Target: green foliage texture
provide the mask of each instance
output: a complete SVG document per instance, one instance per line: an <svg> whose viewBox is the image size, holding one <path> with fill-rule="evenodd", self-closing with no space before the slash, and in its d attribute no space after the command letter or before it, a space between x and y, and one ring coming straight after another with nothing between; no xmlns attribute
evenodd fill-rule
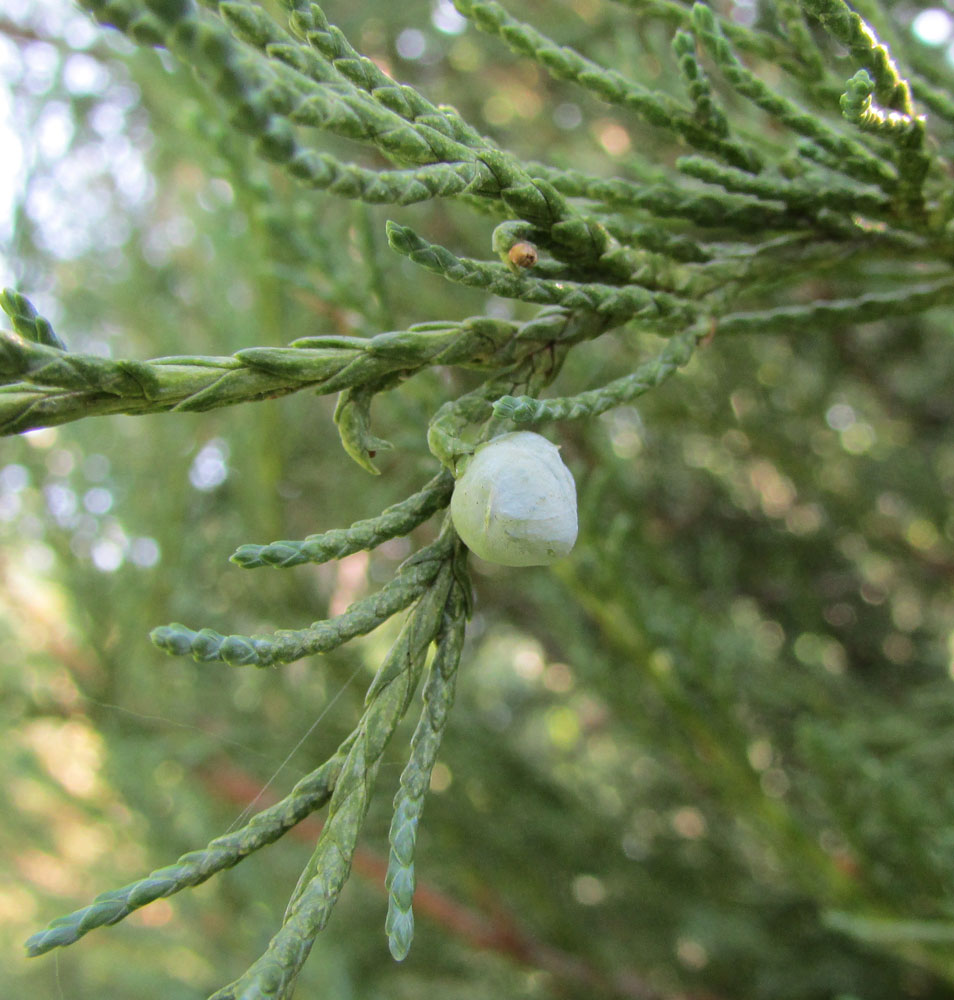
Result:
<svg viewBox="0 0 954 1000"><path fill-rule="evenodd" d="M92 251L51 268L25 214L17 238L20 286L0 298L0 434L27 434L0 478L26 504L44 478L102 451L117 469L110 483L161 542L163 574L89 564L96 527L62 512L45 528L72 637L44 644L41 615L22 648L35 685L3 673L9 701L31 719L82 717L117 752L112 779L166 861L37 929L25 947L39 957L210 879L234 886L175 910L195 961L136 985L133 946L74 995L279 1000L305 996L954 998L954 436L954 269L954 69L912 29L912 5L821 0L750 3L608 0L320 6L307 0L78 0L102 26L93 55L138 86L163 208L131 222L118 259ZM580 539L574 554L546 569L506 570L470 560L446 512L460 460L493 435L530 426L558 441L579 485ZM209 838L228 810L205 803L198 782L159 812L146 775L167 775L136 726L179 703L196 733L226 704L244 705L243 738L283 755L306 719L323 712L312 760L289 792ZM279 877L241 882L252 854L314 821L302 871L278 920ZM185 484L182 466L216 433L232 454L227 486ZM141 234L177 212L201 234L156 257ZM376 858L387 904L342 893L364 850ZM180 766L208 766L215 753L201 740L168 751ZM282 540L238 545L231 569L209 568L220 545L255 534ZM91 330L111 326L132 358L97 349ZM137 628L155 610L189 622L154 626L144 653ZM53 323L38 313L31 285L61 302ZM14 600L0 622L8 649L18 641ZM526 268L508 256L518 242L537 250ZM137 706L116 732L107 705ZM370 672L363 702L350 696L349 679ZM19 522L0 506L14 552ZM353 565L375 584L345 585ZM64 845L36 832L50 858ZM47 504L66 495L47 479Z"/></svg>

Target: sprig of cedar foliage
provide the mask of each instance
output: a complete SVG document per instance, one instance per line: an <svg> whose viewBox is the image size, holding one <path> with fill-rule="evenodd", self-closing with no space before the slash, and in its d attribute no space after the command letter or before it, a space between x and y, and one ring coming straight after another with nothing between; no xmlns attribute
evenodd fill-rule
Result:
<svg viewBox="0 0 954 1000"><path fill-rule="evenodd" d="M949 170L929 130L950 130L954 107L942 90L903 67L871 25L841 0L782 2L772 30L740 26L703 3L626 0L624 6L672 26L672 49L685 92L660 93L517 20L500 3L454 0L461 15L520 55L660 133L688 154L649 183L520 160L445 106L394 80L357 51L314 2L285 0L285 24L246 0L80 0L95 17L141 44L169 49L213 91L233 128L248 136L260 156L303 186L362 201L397 205L448 197L504 220L488 242L499 259L467 259L394 221L387 227L390 246L429 273L497 296L544 307L523 324L488 317L428 322L367 338L317 335L282 348L250 347L230 357L180 356L149 361L111 360L71 352L21 294L8 290L1 301L14 329L0 337L0 430L8 434L99 414L202 410L309 390L340 393L336 420L346 452L371 472L373 453L385 445L369 428L372 398L437 365L462 366L482 373L480 386L436 409L426 438L445 468L420 492L367 521L297 541L242 546L232 559L247 568L336 559L406 533L448 505L456 460L479 436L523 422L591 417L660 385L713 336L792 332L920 311L954 301ZM447 520L437 540L411 557L381 591L332 620L269 636L228 636L175 624L154 630L152 640L172 654L263 667L334 648L409 607L408 618L368 690L364 714L335 754L281 800L237 830L54 923L27 942L32 955L71 943L95 927L118 922L139 906L197 884L281 836L313 811L328 804L326 824L267 952L216 998L289 998L295 979L345 882L382 755L416 692L431 644L437 647L424 683L424 706L395 802L388 876L390 949L401 960L412 944L415 832L453 695L470 598L463 550ZM566 396L543 398L569 352L612 329L643 328L668 338L661 351L608 383ZM889 287L843 288L829 270L832 258L875 262L900 245ZM363 143L395 165L381 171L345 162L314 146L323 130ZM539 262L525 271L508 264L506 253L517 240L533 241ZM837 297L805 302L799 292L814 274L825 274ZM746 297L770 286L780 304L770 310L746 310ZM840 76L829 41L846 47L853 69ZM759 71L761 59L784 70L784 79L770 84ZM736 121L730 109L741 98L761 115Z"/></svg>

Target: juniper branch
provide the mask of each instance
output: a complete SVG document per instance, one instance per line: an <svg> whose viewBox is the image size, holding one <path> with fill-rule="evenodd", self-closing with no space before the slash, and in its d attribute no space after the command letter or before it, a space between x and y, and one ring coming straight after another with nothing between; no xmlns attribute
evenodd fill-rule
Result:
<svg viewBox="0 0 954 1000"><path fill-rule="evenodd" d="M792 333L804 329L821 326L827 327L874 321L890 315L907 315L950 304L954 299L954 280L947 278L933 283L907 287L888 293L876 293L852 299L817 301L802 305L781 307L772 310L730 313L712 321L711 329L692 328L670 339L658 357L630 374L599 388L573 396L539 400L529 396L502 396L492 406L496 417L523 424L554 420L587 418L598 415L635 398L665 381L674 371L688 363L699 341L712 334L769 333L773 332Z"/></svg>
<svg viewBox="0 0 954 1000"><path fill-rule="evenodd" d="M718 23L723 33L739 51L744 52L778 65L791 72L804 73L806 68L800 60L804 54L778 37L735 22L728 18L718 17ZM685 29L693 27L691 9L677 0L613 0L620 5L631 8L644 15L657 17L672 25Z"/></svg>
<svg viewBox="0 0 954 1000"><path fill-rule="evenodd" d="M784 27L793 49L800 57L808 80L817 86L824 79L825 69L821 54L805 21L805 14L797 0L777 0L775 7L777 15ZM723 21L723 33L727 35ZM742 47L736 42L737 49Z"/></svg>
<svg viewBox="0 0 954 1000"><path fill-rule="evenodd" d="M582 216L546 182L530 176L519 159L496 146L460 118L452 109L436 107L412 88L396 83L371 61L354 50L341 31L329 23L318 5L300 0L284 0L293 11L293 25L329 62L337 72L386 108L404 118L431 144L435 159L450 161L473 159L479 172L468 190L472 193L502 200L511 211L547 232L557 254L587 263L614 249L613 241L601 226Z"/></svg>
<svg viewBox="0 0 954 1000"><path fill-rule="evenodd" d="M634 285L621 286L552 281L514 274L501 265L457 257L445 248L425 240L408 227L389 220L387 224L388 241L392 248L426 269L457 283L480 288L504 297L574 309L588 310L618 319L638 320L656 325L679 325L694 314L689 302L664 292L656 292Z"/></svg>
<svg viewBox="0 0 954 1000"><path fill-rule="evenodd" d="M912 95L938 117L954 123L954 102L949 94L948 75L943 71L944 60L937 60L934 53L926 54L923 47L914 40L913 33L907 30L898 30L883 10L869 0L853 0L852 6L864 22L870 26L888 51L889 58L892 50L906 59L907 63L904 79L910 87ZM863 59L866 66L870 62Z"/></svg>
<svg viewBox="0 0 954 1000"><path fill-rule="evenodd" d="M200 884L219 872L234 866L256 851L276 841L292 828L329 801L348 751L354 739L353 734L338 749L332 757L300 781L283 800L255 815L241 828L214 839L203 849L184 854L173 864L157 869L145 877L118 889L99 894L88 906L53 921L43 930L31 936L26 943L27 953L32 957L73 943L94 928L116 924L134 911L154 901Z"/></svg>
<svg viewBox="0 0 954 1000"><path fill-rule="evenodd" d="M949 93L932 85L927 81L917 76L912 76L910 81L914 96L930 109L934 113L950 122L954 122L954 102Z"/></svg>
<svg viewBox="0 0 954 1000"><path fill-rule="evenodd" d="M708 78L696 55L696 42L694 37L689 31L679 30L674 36L672 46L681 73L686 82L689 95L695 110L695 117L698 122L716 135L723 137L729 135L729 124L724 112L714 99Z"/></svg>
<svg viewBox="0 0 954 1000"><path fill-rule="evenodd" d="M546 421L593 417L630 401L663 383L679 368L687 364L695 350L696 345L706 332L694 327L670 339L657 357L641 366L628 375L613 381L599 388L568 397L538 399L528 396L503 396L493 404L494 415L521 425Z"/></svg>
<svg viewBox="0 0 954 1000"><path fill-rule="evenodd" d="M704 227L736 230L746 232L790 228L796 221L784 207L765 204L749 197L725 195L719 197L681 190L672 186L659 184L645 185L618 178L601 179L572 169L560 169L534 162L528 166L532 173L548 180L566 197L586 198L620 208L637 208L660 218L682 218Z"/></svg>
<svg viewBox="0 0 954 1000"><path fill-rule="evenodd" d="M587 267L583 267L573 258L564 263L541 258L522 272L528 276L558 279L603 278L614 282L636 284L649 288L673 291L684 291L691 287L694 277L693 270L676 263L674 257L622 244L614 236L611 248ZM548 233L525 222L508 220L497 225L492 234L492 248L510 273L522 273L509 259L508 253L515 244L528 241L538 249L550 249L553 230ZM555 250L560 255L560 247Z"/></svg>
<svg viewBox="0 0 954 1000"><path fill-rule="evenodd" d="M195 68L232 109L232 124L256 139L256 148L263 157L278 164L290 165L303 153L292 125L297 124L321 128L377 146L387 156L397 162L426 164L438 159L422 136L403 119L362 95L347 83L319 85L276 60L263 60L235 41L222 25L197 15L189 2L164 5L161 19L154 19L160 36L149 44L161 44ZM136 37L136 28L144 16L135 0L84 0L84 5L102 20Z"/></svg>
<svg viewBox="0 0 954 1000"><path fill-rule="evenodd" d="M356 95L366 110L369 103L406 120L431 147L432 185L446 194L456 194L464 190L447 175L447 167L452 166L478 187L493 187L493 176L474 156L471 149L487 147L490 143L454 114L438 109L411 87L398 84L385 74L370 60L355 51L338 28L330 24L317 4L285 0L285 4L292 12L292 27L304 41L304 45L279 29L273 20L260 9L244 2L221 0L216 6L239 35L271 59L279 61L320 86L345 84L348 92ZM372 199L363 184L353 196L346 187L335 191L349 197L367 196L363 200L376 200L382 196L372 181L369 185L376 198ZM305 171L296 163L289 166L291 172ZM414 189L408 179L406 183L408 198ZM312 180L307 174L302 178L308 184ZM405 179L396 177L393 187ZM426 182L429 176L425 172L421 178ZM374 117L373 108L367 112Z"/></svg>
<svg viewBox="0 0 954 1000"><path fill-rule="evenodd" d="M287 1000L318 932L325 926L350 871L357 838L371 800L378 764L416 689L427 650L440 628L453 577L449 560L445 560L440 572L408 618L369 689L366 708L339 774L321 835L288 905L282 928L273 937L265 953L236 981L214 994L210 1000L245 1000L252 997Z"/></svg>
<svg viewBox="0 0 954 1000"><path fill-rule="evenodd" d="M402 563L394 577L376 593L356 601L342 614L331 619L318 621L302 630L281 630L269 635L223 635L207 627L197 631L178 623L158 627L150 633L151 642L172 655L192 655L197 662L223 662L233 666L265 667L294 661L305 656L328 652L358 636L366 634L410 605L429 589L446 561L452 544L447 537L443 537L417 552Z"/></svg>
<svg viewBox="0 0 954 1000"><path fill-rule="evenodd" d="M891 190L897 182L894 172L863 145L837 132L818 115L808 113L793 102L775 93L754 73L742 65L724 37L710 8L697 2L693 8L693 24L695 33L732 86L740 93L792 130L816 143L837 158L841 171L860 180L876 184L886 190Z"/></svg>
<svg viewBox="0 0 954 1000"><path fill-rule="evenodd" d="M495 148L474 131L454 126L470 145L451 139L419 114L410 122L389 107L376 87L371 97L344 74L355 74L352 59L338 59L333 69L343 68L341 84L308 74L313 64L299 48L275 40L261 26L261 15L243 4L225 5L233 24L239 23L243 33L277 58L261 60L238 45L224 27L195 16L186 2L164 10L165 20L148 17L150 44L164 44L188 62L194 62L219 95L233 107L233 123L254 138L259 153L305 183L324 188L338 183L368 200L415 200L427 190L462 195L471 189L503 201L512 212L550 232L553 243L564 255L585 261L596 260L614 248L612 238L600 224L583 217L546 181L529 177L515 156ZM395 162L435 166L417 184L409 174L374 175L343 171L341 165L301 146L295 133L295 125L321 128L374 145ZM133 0L84 0L92 11L106 21L134 35L144 16ZM398 107L407 103L409 88L400 88ZM320 31L316 34L339 43L342 36ZM357 72L367 80L367 69L362 63ZM321 13L309 9L313 20ZM452 121L446 113L440 121Z"/></svg>
<svg viewBox="0 0 954 1000"><path fill-rule="evenodd" d="M529 57L542 64L554 77L575 82L608 103L620 105L635 112L650 124L673 132L698 149L719 156L739 168L757 172L761 167L761 159L755 150L736 141L722 138L719 133L701 124L672 98L667 95L650 91L614 70L609 70L582 56L572 48L558 45L531 26L510 16L502 6L493 0L454 0L457 10L472 21L480 30L497 35L515 52Z"/></svg>
<svg viewBox="0 0 954 1000"><path fill-rule="evenodd" d="M472 453L476 443L490 439L503 421L494 416L493 402L505 394L525 392L535 397L555 379L570 347L575 341L595 338L613 325L612 318L581 309L567 317L568 335L562 340L554 340L547 350L531 356L512 368L498 372L472 391L443 404L430 420L427 438L429 448L442 464L456 474L459 457ZM467 428L480 426L476 438Z"/></svg>
<svg viewBox="0 0 954 1000"><path fill-rule="evenodd" d="M281 540L264 545L247 544L240 546L232 556L231 561L247 569L265 566L288 568L305 563L320 563L343 558L358 551L373 549L389 539L404 536L439 510L448 505L453 488L453 479L447 472L441 472L419 491L406 499L387 508L375 517L355 522L349 527L311 535L300 541Z"/></svg>
<svg viewBox="0 0 954 1000"><path fill-rule="evenodd" d="M326 191L339 196L374 204L411 204L438 197L451 197L464 194L482 185L481 164L476 161L418 166L414 169L383 171L377 171L341 162L329 154L301 148L287 162L287 171L305 186Z"/></svg>
<svg viewBox="0 0 954 1000"><path fill-rule="evenodd" d="M23 295L12 289L4 289L0 296L0 308L10 317L15 331L26 341L62 351L67 350L66 346L54 331L49 321L39 315L30 301Z"/></svg>
<svg viewBox="0 0 954 1000"><path fill-rule="evenodd" d="M406 120L472 149L482 149L493 145L488 138L482 136L450 108L436 106L412 87L399 84L389 76L372 60L364 56L353 48L342 31L337 26L330 24L320 7L309 0L282 0L283 5L292 12L292 28L345 79Z"/></svg>
<svg viewBox="0 0 954 1000"><path fill-rule="evenodd" d="M872 99L876 84L865 69L861 69L849 80L841 101L842 114L861 129L888 139L894 150L899 174L898 197L903 207L918 217L924 213L922 187L931 162L924 150L925 123L923 117L895 111L887 112L875 106Z"/></svg>
<svg viewBox="0 0 954 1000"><path fill-rule="evenodd" d="M307 95L342 92L349 95L355 113L377 121L376 107L389 115L396 114L414 125L422 124L419 116L404 115L408 102L431 112L425 124L434 126L433 118L448 119L410 87L398 85L353 49L351 59L336 61L281 30L270 16L249 3L224 0L215 5L239 37L258 48L268 59L282 63L318 88L307 86L301 89ZM418 128L416 132L430 144L430 166L425 161L414 170L374 171L343 163L330 155L300 148L286 162L287 171L307 186L325 189L342 196L374 203L411 203L434 197L448 197L493 184L493 177L478 159L456 140L460 128L445 130L450 143ZM341 33L328 24L317 5L305 5L295 13L293 23L311 45L333 32L342 39ZM383 99L384 92L400 90L404 103ZM374 67L376 89L366 87L368 72L364 64ZM360 75L348 71L356 60L362 65ZM326 30L311 30L318 24Z"/></svg>
<svg viewBox="0 0 954 1000"><path fill-rule="evenodd" d="M367 383L344 390L340 395L334 413L334 419L344 451L360 466L371 474L377 475L381 472L372 461L378 452L393 449L391 442L376 436L371 432L370 408L375 394L395 386L401 379L400 375L391 375L380 381Z"/></svg>
<svg viewBox="0 0 954 1000"><path fill-rule="evenodd" d="M689 237L682 234L671 232L661 225L652 223L627 223L620 218L608 219L604 223L613 236L622 243L639 246L652 252L664 255L684 263L703 263L712 259L712 253Z"/></svg>
<svg viewBox="0 0 954 1000"><path fill-rule="evenodd" d="M411 755L400 779L400 787L394 798L394 810L389 836L390 849L386 883L389 896L386 930L391 954L399 962L407 956L413 938L414 924L412 904L415 885L414 858L418 825L450 710L453 704L458 667L464 641L467 602L461 586L455 582L447 603L440 631L436 638L437 650L429 669L423 692L424 707L411 741Z"/></svg>
<svg viewBox="0 0 954 1000"><path fill-rule="evenodd" d="M285 348L246 348L229 357L178 356L147 361L117 360L67 352L0 332L0 434L11 434L37 427L52 426L90 416L121 413L139 415L171 410L198 411L272 398L309 388L325 394L376 381L399 371L406 377L437 364L492 369L510 364L537 348L536 336L546 341L563 322L553 311L525 325L480 316L459 322L432 322L367 338L323 336L304 338Z"/></svg>
<svg viewBox="0 0 954 1000"><path fill-rule="evenodd" d="M817 218L818 210L827 208L846 213L860 212L881 216L891 214L892 201L878 190L856 184L848 185L830 181L813 184L803 181L790 181L766 173L754 176L702 157L679 157L676 162L677 170L708 183L719 185L729 191L777 201L789 206L795 211Z"/></svg>
<svg viewBox="0 0 954 1000"><path fill-rule="evenodd" d="M899 111L910 116L914 114L909 85L902 77L886 46L879 40L872 27L868 24L842 0L801 0L804 9L820 21L831 34L850 50L854 59L870 70L874 78L874 93L878 101L886 108Z"/></svg>
<svg viewBox="0 0 954 1000"><path fill-rule="evenodd" d="M954 279L946 278L934 282L917 285L907 285L887 293L873 293L849 299L823 300L768 310L728 313L717 320L717 335L760 333L781 333L792 334L821 327L826 328L876 321L891 316L917 314L932 308L950 305L954 300Z"/></svg>
<svg viewBox="0 0 954 1000"><path fill-rule="evenodd" d="M330 24L318 5L300 0L284 0L294 12L293 25L329 62L341 75L385 107L401 116L419 130L431 144L437 159L452 160L472 158L479 173L469 191L501 200L522 218L546 230L555 246L565 254L588 260L601 255L611 248L611 242L601 228L584 219L550 186L530 177L517 157L497 147L460 118L452 109L435 106L411 87L395 83L373 62L354 50L340 29Z"/></svg>

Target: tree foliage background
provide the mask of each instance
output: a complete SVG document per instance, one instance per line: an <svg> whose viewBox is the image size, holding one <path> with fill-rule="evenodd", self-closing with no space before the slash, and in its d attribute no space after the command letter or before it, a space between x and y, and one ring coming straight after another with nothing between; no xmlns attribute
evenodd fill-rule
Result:
<svg viewBox="0 0 954 1000"><path fill-rule="evenodd" d="M550 568L511 570L480 563L456 703L418 835L418 931L408 960L394 964L383 933L390 810L413 722L410 716L385 756L352 877L299 980L297 996L882 998L954 996L954 748L952 330L950 307L868 310L863 317L810 316L810 303L906 290L914 278L949 279L951 118L929 113L929 152L938 164L918 247L873 233L861 253L813 235L802 276L797 258L737 291L746 310L793 306L793 321L711 338L675 378L632 404L548 429L577 478L582 531L574 555ZM241 542L301 537L368 517L419 488L436 471L424 430L438 403L477 384L473 374L436 368L375 402L374 425L394 443L373 480L340 450L331 400L308 393L204 413L103 417L4 440L0 472L3 824L0 989L6 996L196 999L235 977L266 946L316 838L314 821L203 886L159 902L51 957L26 961L20 942L47 921L192 850L231 826L258 793L269 803L333 752L360 714L363 691L397 632L397 621L328 655L265 671L170 660L146 640L154 625L181 619L227 632L258 633L323 618L381 585L433 529L327 565L247 573L225 561ZM134 46L68 7L14 2L0 19L0 63L20 162L6 230L5 280L29 295L74 352L127 358L220 354L324 333L367 337L427 320L484 314L526 320L533 307L442 281L389 250L383 224L391 217L466 256L489 258L493 221L448 198L403 207L360 204L298 187L230 127L216 99L168 54ZM450 3L328 3L326 12L360 50L521 157L647 184L670 184L683 148L621 107L607 104L466 25ZM665 93L686 93L670 41L691 10L680 3L572 1L512 4L512 11L600 62ZM788 48L825 61L816 86L785 72L784 58L745 57L769 85L838 116L838 94L858 66L797 4L714 3L714 8ZM938 8L929 32L920 4L856 4L897 45L896 57L941 95L951 87L951 17ZM571 352L556 388L564 395L604 384L660 350L657 334L625 326ZM720 98L734 126L784 150L792 137L724 84ZM674 235L714 245L743 242L739 234L682 222ZM325 135L322 149L381 167L350 139ZM748 242L771 238L753 223Z"/></svg>

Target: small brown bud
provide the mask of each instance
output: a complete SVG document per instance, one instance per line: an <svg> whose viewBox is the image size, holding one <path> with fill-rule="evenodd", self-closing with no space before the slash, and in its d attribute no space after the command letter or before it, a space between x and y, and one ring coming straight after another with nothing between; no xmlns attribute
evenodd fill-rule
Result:
<svg viewBox="0 0 954 1000"><path fill-rule="evenodd" d="M531 244L527 242L518 242L511 247L508 256L511 263L520 268L528 268L532 267L537 263L538 255L535 247Z"/></svg>

